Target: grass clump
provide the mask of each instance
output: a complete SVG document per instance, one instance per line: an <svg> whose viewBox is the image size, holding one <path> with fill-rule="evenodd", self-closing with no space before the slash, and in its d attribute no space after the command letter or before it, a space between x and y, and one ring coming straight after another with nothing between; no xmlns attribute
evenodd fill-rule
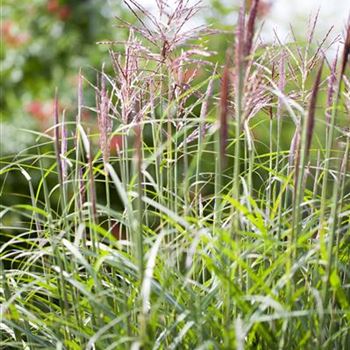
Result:
<svg viewBox="0 0 350 350"><path fill-rule="evenodd" d="M14 158L2 158L2 194L10 204L1 204L2 231L1 264L1 347L11 349L308 349L346 349L350 347L349 201L349 132L344 126L349 122L350 84L346 74L350 47L350 29L349 24L339 62L329 63L321 47L313 48L312 29L305 47L294 44L263 47L253 38L259 0L253 1L248 13L242 6L238 19L233 50L228 50L224 67L215 63L215 54L193 40L215 32L203 27L187 29L186 23L200 8L178 0L172 10L163 0L157 1L159 18L154 16L133 0L127 0L126 4L139 20L139 26L122 23L131 30L125 43L110 43L111 67L103 66L94 85L80 73L77 116L71 120L59 111L57 94L53 128L38 135L36 148L25 150ZM20 172L28 186L28 193L8 193L6 185L15 172ZM84 105L84 88L96 93L96 106ZM83 111L95 113L98 128L83 121Z"/></svg>

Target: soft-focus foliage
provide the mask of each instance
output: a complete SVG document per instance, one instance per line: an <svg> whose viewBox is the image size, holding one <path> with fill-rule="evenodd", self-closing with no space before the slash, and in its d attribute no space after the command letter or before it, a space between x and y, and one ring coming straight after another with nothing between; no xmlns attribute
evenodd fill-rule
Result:
<svg viewBox="0 0 350 350"><path fill-rule="evenodd" d="M99 0L38 0L24 1L4 0L1 4L2 15L1 32L2 43L1 48L1 82L3 91L0 102L2 110L3 128L0 147L3 154L11 154L16 153L32 143L34 139L32 135L17 131L13 128L34 128L43 131L52 124L53 102L55 87L60 88L62 108L71 109L76 102L77 79L79 68L84 68L91 77L95 75L92 67L96 67L105 58L106 49L95 42L107 39L123 39L123 31L116 31L113 27L113 15L121 15L121 8L118 2Z"/></svg>

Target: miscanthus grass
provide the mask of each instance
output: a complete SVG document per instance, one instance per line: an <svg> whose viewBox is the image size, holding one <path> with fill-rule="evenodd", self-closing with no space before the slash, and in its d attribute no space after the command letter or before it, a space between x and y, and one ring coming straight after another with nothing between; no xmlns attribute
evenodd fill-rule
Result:
<svg viewBox="0 0 350 350"><path fill-rule="evenodd" d="M128 41L110 43L110 62L103 65L94 83L79 73L78 104L76 116L59 111L59 91L56 95L52 129L37 134L37 144L13 157L2 157L1 212L1 349L350 349L350 198L349 154L350 88L349 73L350 25L346 27L338 57L332 62L326 54L325 40L316 46L313 39L315 20L312 24L305 44L280 44L277 36L275 45L262 46L256 33L259 0L252 1L250 8L241 8L224 65L215 62L215 55L198 38L219 34L205 27L190 28L186 24L201 6L178 0L170 8L164 0L157 0L158 14L150 13L134 0L126 0L126 4L139 22L134 26L119 19L118 24L129 29ZM7 186L15 176L27 185L26 192L9 192ZM84 94L96 94L96 106L87 105ZM87 112L95 116L95 124L85 122L82 115Z"/></svg>

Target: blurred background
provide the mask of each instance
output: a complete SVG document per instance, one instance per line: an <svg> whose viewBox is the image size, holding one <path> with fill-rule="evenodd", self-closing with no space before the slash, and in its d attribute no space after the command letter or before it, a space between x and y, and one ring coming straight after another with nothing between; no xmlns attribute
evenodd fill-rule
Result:
<svg viewBox="0 0 350 350"><path fill-rule="evenodd" d="M113 15L122 16L122 10L119 1L91 0L38 0L22 1L4 0L1 5L2 9L1 36L1 103L2 125L0 147L2 154L15 154L27 147L33 142L34 136L27 132L20 132L19 129L35 129L42 132L52 124L53 99L55 87L60 91L60 106L69 110L75 105L76 98L77 78L80 67L85 68L92 67L86 71L93 74L93 67L97 68L101 66L102 60L108 59L108 47L95 44L99 40L115 38L119 35L114 27Z"/></svg>
<svg viewBox="0 0 350 350"><path fill-rule="evenodd" d="M131 21L129 12L121 0L36 0L24 1L2 0L1 43L1 111L2 119L0 149L2 155L15 154L34 143L35 137L31 132L21 132L20 128L43 131L52 125L53 98L55 87L59 88L61 108L65 108L68 112L75 110L76 102L77 77L80 68L84 69L84 74L93 80L103 61L108 61L108 45L97 45L96 41L125 39L126 32L116 27L115 15ZM320 8L320 16L318 28L316 32L316 40L321 40L330 27L335 25L330 40L334 39L343 29L350 10L350 0L331 1L327 0L262 0L259 12L262 26L261 35L264 41L273 41L275 31L283 41L291 40L290 25L294 27L295 35L306 40L308 17ZM239 0L206 0L203 4L205 8L194 20L200 23L210 23L223 29L231 30L236 18L236 11L239 4ZM223 57L227 44L230 39L227 37L215 43L214 49ZM142 0L141 3L151 9L155 9L155 0Z"/></svg>
<svg viewBox="0 0 350 350"><path fill-rule="evenodd" d="M91 82L95 82L97 71L101 69L103 62L107 63L106 70L110 70L109 45L97 45L99 41L127 39L127 30L117 27L116 15L127 21L136 22L122 0L30 0L26 1L2 0L1 41L0 53L1 67L1 93L0 98L1 116L0 141L1 167L14 164L14 157L18 159L36 152L36 140L38 132L44 132L53 125L53 99L56 87L58 88L60 109L66 109L66 120L74 120L77 110L77 91L79 68ZM259 11L260 34L263 41L274 42L276 32L282 42L294 41L289 27L293 24L293 30L301 45L307 42L309 16L314 16L320 7L319 20L315 35L316 44L320 42L331 26L335 25L328 41L334 40L342 32L350 11L350 0L261 0ZM228 34L210 37L205 40L209 49L217 52L216 61L224 62L226 48L233 43L233 29L237 16L239 0L203 0L204 7L193 21L192 25L203 24L211 24L216 28L226 30ZM5 173L6 181L1 180L2 194L1 204L5 207L17 203L22 203L25 198L30 203L27 182L19 171ZM93 89L85 84L84 93L84 105L95 106L95 98ZM89 123L89 130L93 132L97 125L96 116L85 109L83 118ZM138 0L153 12L157 0ZM38 184L41 178L40 172L33 172L32 177L33 184ZM268 135L267 129L259 128L262 135L257 135L263 140L264 134ZM288 133L287 142L292 131L292 126L284 131ZM7 216L7 220L15 220L19 222L20 218ZM51 145L46 152L52 152ZM51 179L53 184L58 179ZM29 156L26 161L32 162Z"/></svg>

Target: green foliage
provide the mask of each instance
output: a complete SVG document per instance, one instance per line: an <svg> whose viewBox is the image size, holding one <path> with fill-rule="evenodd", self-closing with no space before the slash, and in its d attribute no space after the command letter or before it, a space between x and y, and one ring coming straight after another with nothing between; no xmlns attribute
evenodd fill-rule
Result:
<svg viewBox="0 0 350 350"><path fill-rule="evenodd" d="M41 0L14 2L10 0L4 0L1 5L3 20L1 26L2 39L1 52L1 87L5 94L1 94L0 101L2 108L2 119L6 126L1 138L1 153L6 154L17 153L35 141L29 134L21 136L17 142L12 141L16 136L8 124L15 125L19 127L30 127L43 131L52 124L52 104L55 88L58 87L61 92L61 98L62 108L69 109L76 103L77 73L80 68L85 68L90 76L96 75L91 68L99 64L106 55L106 48L95 43L107 39L123 39L123 31L116 31L112 26L113 22L112 15L121 15L121 7L117 4L113 5L101 0L81 0L77 1Z"/></svg>

